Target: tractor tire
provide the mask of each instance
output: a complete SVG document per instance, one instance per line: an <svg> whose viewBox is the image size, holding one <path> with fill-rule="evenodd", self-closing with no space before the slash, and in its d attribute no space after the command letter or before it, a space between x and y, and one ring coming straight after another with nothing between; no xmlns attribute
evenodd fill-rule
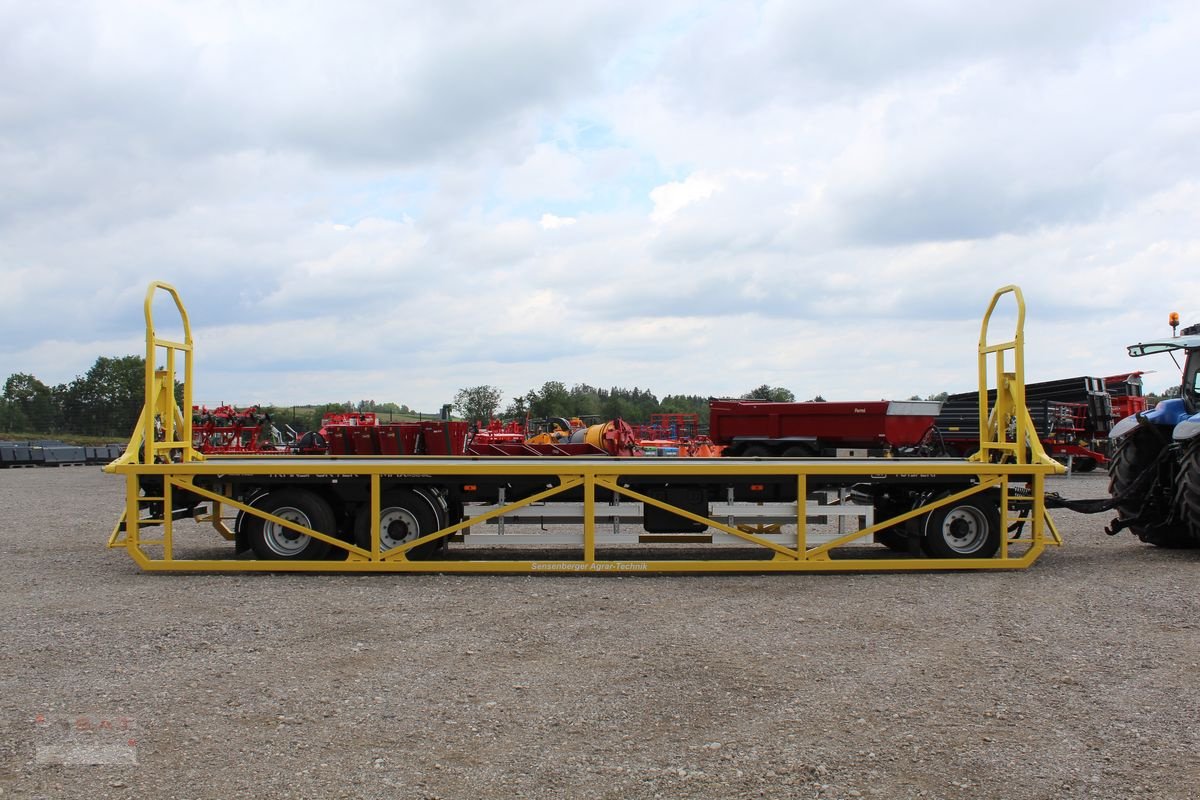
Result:
<svg viewBox="0 0 1200 800"><path fill-rule="evenodd" d="M744 457L771 457L774 455L770 449L763 445L756 444L754 445L747 446L740 456Z"/></svg>
<svg viewBox="0 0 1200 800"><path fill-rule="evenodd" d="M331 548L328 543L277 524L251 515L246 515L243 521L247 539L257 557L264 560L314 560L324 558ZM336 536L336 520L331 508L322 498L308 491L296 489L283 489L269 493L254 504L256 508L321 533Z"/></svg>
<svg viewBox="0 0 1200 800"><path fill-rule="evenodd" d="M999 509L994 499L986 495L977 495L931 511L922 520L922 546L926 554L932 558L991 558L999 548L1002 533L1000 529Z"/></svg>
<svg viewBox="0 0 1200 800"><path fill-rule="evenodd" d="M810 447L803 445L794 445L789 447L782 452L782 457L787 458L809 458L816 455Z"/></svg>
<svg viewBox="0 0 1200 800"><path fill-rule="evenodd" d="M421 490L402 489L386 492L380 501L380 553L385 554L391 550L446 526L446 518L428 492ZM371 516L369 504L363 504L355 516L355 539L357 546L371 550ZM411 559L426 558L435 554L444 546L444 540L435 540L410 549L406 555Z"/></svg>
<svg viewBox="0 0 1200 800"><path fill-rule="evenodd" d="M1143 493L1139 496L1126 499L1116 507L1119 517L1123 519L1134 517L1142 513L1147 497L1145 492L1154 485L1144 477L1146 471L1153 468L1167 442L1155 429L1141 428L1122 438L1118 444L1109 465L1109 494L1114 497L1124 494L1142 482ZM1187 527L1168 518L1157 523L1151 522L1130 526L1130 530L1143 542L1161 547L1178 548L1193 546ZM1175 491L1175 502L1178 507L1182 485L1195 482L1196 478L1181 474L1179 484ZM1188 474L1199 477L1194 468Z"/></svg>
<svg viewBox="0 0 1200 800"><path fill-rule="evenodd" d="M1200 545L1200 441L1194 440L1188 444L1181 462L1181 467L1175 489L1173 517L1179 522L1183 532L1161 546L1185 548L1194 548Z"/></svg>

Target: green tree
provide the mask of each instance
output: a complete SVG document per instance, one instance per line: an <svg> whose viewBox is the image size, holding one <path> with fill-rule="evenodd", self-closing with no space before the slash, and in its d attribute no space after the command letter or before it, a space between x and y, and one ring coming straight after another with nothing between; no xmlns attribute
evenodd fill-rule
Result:
<svg viewBox="0 0 1200 800"><path fill-rule="evenodd" d="M28 432L33 430L18 404L0 396L0 430L7 433L16 432Z"/></svg>
<svg viewBox="0 0 1200 800"><path fill-rule="evenodd" d="M742 395L740 399L753 400L761 400L777 402L795 402L795 395L789 390L782 387L772 387L764 384Z"/></svg>
<svg viewBox="0 0 1200 800"><path fill-rule="evenodd" d="M502 416L507 419L523 419L528 412L528 398L525 394L521 396L514 397L502 413Z"/></svg>
<svg viewBox="0 0 1200 800"><path fill-rule="evenodd" d="M488 384L460 389L457 393L453 405L468 422L480 422L486 424L495 414L499 407L503 392L498 388Z"/></svg>
<svg viewBox="0 0 1200 800"><path fill-rule="evenodd" d="M84 376L75 378L72 382L55 387L53 395L59 406L63 429L74 433L102 436L121 436L129 434L137 422L144 402L144 359L139 356L100 357ZM182 389L176 385L177 400Z"/></svg>
<svg viewBox="0 0 1200 800"><path fill-rule="evenodd" d="M601 402L599 390L587 384L576 384L570 389L571 409L571 415L583 417L601 415Z"/></svg>
<svg viewBox="0 0 1200 800"><path fill-rule="evenodd" d="M627 422L641 422L636 417L637 412L635 407L628 397L626 392L614 388L603 403L601 414L607 419L621 419Z"/></svg>
<svg viewBox="0 0 1200 800"><path fill-rule="evenodd" d="M347 413L354 410L353 403L346 402L344 403L328 403L317 406L312 411L309 417L308 426L303 430L308 431L318 431L322 426L323 417L328 413Z"/></svg>
<svg viewBox="0 0 1200 800"><path fill-rule="evenodd" d="M663 398L660 404L661 412L666 413L697 414L700 426L705 427L709 424L709 398L692 395L668 395Z"/></svg>
<svg viewBox="0 0 1200 800"><path fill-rule="evenodd" d="M570 416L572 407L570 394L564 384L559 381L546 381L540 390L530 392L528 396L530 400L529 404L530 412L534 417L541 418Z"/></svg>
<svg viewBox="0 0 1200 800"><path fill-rule="evenodd" d="M6 427L5 430L23 430L46 433L53 432L59 420L53 390L31 374L17 373L9 376L4 385L3 398L10 404L9 421L15 427Z"/></svg>

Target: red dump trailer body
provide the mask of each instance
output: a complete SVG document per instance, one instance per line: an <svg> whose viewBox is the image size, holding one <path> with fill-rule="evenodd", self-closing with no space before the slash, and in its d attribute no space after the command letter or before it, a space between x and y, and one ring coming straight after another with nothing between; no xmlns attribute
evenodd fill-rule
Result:
<svg viewBox="0 0 1200 800"><path fill-rule="evenodd" d="M940 403L935 401L790 402L712 399L710 403L709 437L717 444L726 446L725 454L732 456L772 456L803 457L817 455L837 455L837 450L884 451L917 445L929 430L940 411Z"/></svg>

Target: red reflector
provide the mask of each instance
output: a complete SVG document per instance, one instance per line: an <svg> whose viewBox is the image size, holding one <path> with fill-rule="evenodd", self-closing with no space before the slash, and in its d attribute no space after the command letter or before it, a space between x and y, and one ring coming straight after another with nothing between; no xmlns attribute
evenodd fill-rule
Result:
<svg viewBox="0 0 1200 800"><path fill-rule="evenodd" d="M750 491L760 492L764 490L764 484L751 484L749 487Z"/></svg>
<svg viewBox="0 0 1200 800"><path fill-rule="evenodd" d="M470 484L462 486L462 490L466 492L473 492L477 491L477 485Z"/></svg>

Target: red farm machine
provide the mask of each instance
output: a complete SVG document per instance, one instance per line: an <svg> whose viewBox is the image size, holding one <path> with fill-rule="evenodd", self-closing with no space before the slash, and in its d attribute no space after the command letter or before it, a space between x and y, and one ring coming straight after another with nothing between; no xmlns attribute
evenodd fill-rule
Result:
<svg viewBox="0 0 1200 800"><path fill-rule="evenodd" d="M797 402L714 399L710 403L709 436L714 443L724 447L725 456L744 457L780 457L801 458L825 456L866 456L893 455L902 448L911 448L919 445L930 429L939 412L940 404L934 401Z"/></svg>
<svg viewBox="0 0 1200 800"><path fill-rule="evenodd" d="M211 410L204 406L194 406L192 412L192 444L199 452L211 454L243 454L261 452L274 452L285 449L281 434L272 424L270 416L254 406L242 409L223 404Z"/></svg>
<svg viewBox="0 0 1200 800"><path fill-rule="evenodd" d="M1109 462L1109 435L1115 421L1145 410L1146 402L1142 389L1141 372L1132 372L1103 378L1084 376L1028 384L1025 389L1026 402L1038 436L1048 455L1070 465L1072 471L1087 472ZM936 420L937 446L949 455L964 457L978 451L977 393L949 395Z"/></svg>

